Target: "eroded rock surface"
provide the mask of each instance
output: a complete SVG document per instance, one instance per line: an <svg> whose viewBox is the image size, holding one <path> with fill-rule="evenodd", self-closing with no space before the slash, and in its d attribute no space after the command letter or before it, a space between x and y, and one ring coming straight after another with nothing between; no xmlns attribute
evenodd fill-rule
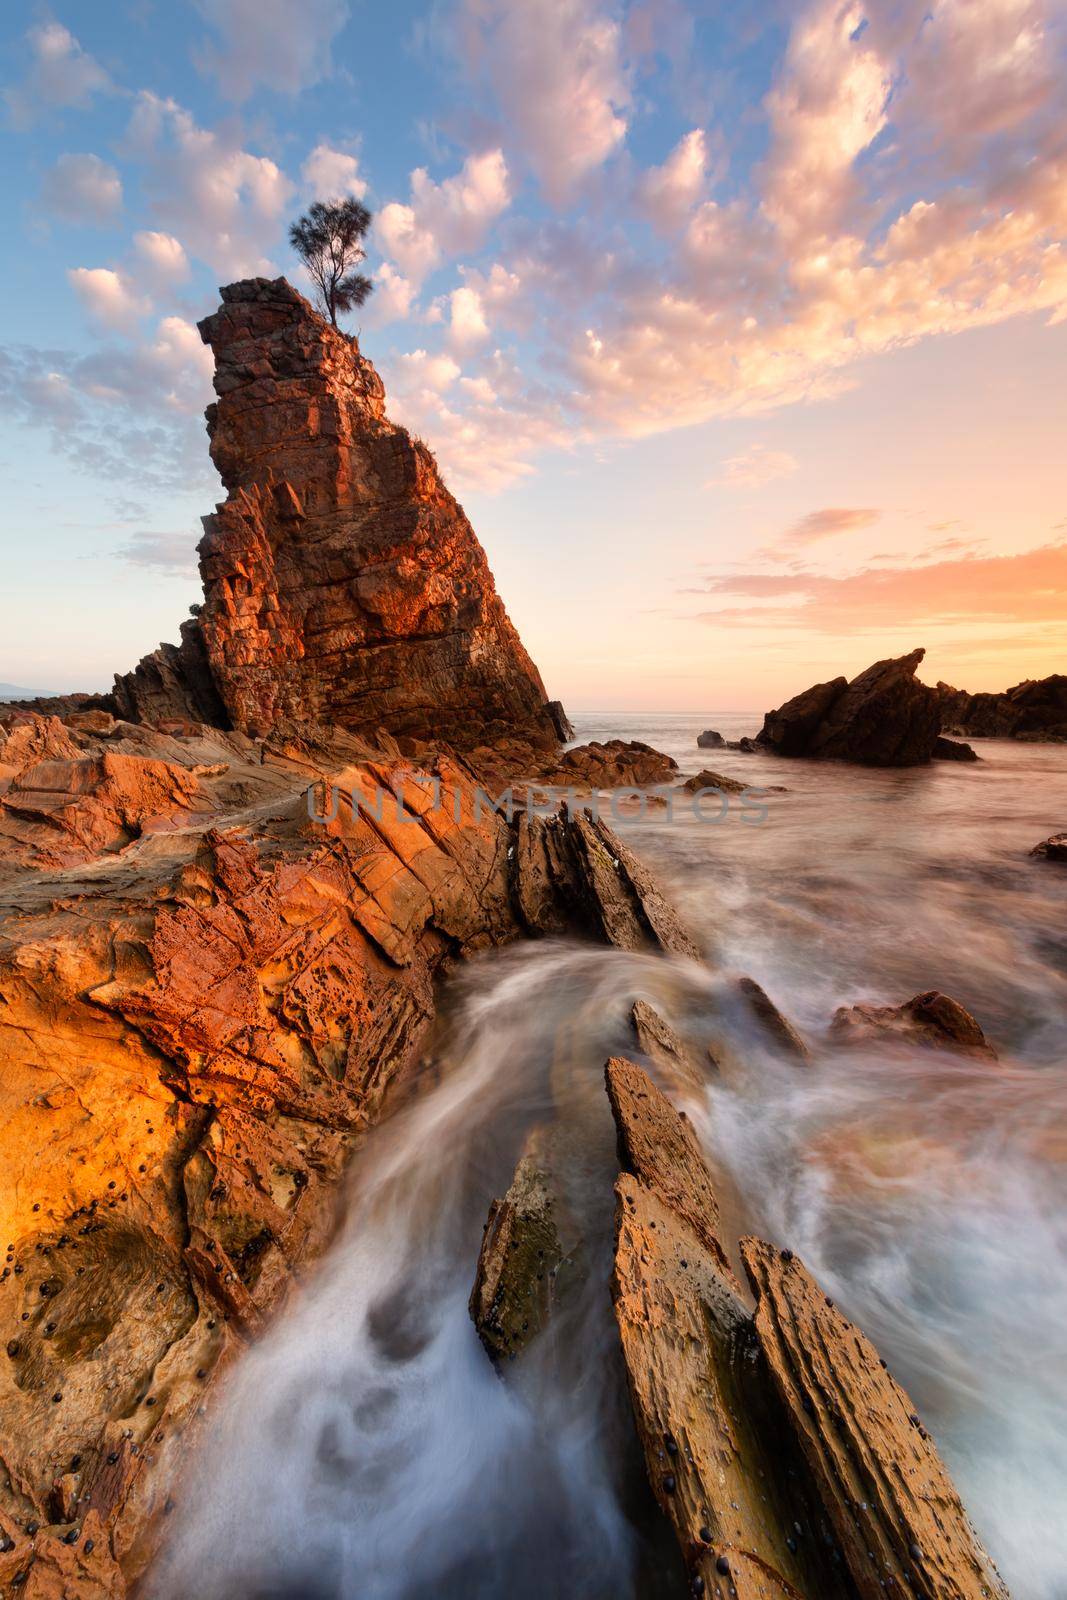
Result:
<svg viewBox="0 0 1067 1600"><path fill-rule="evenodd" d="M205 599L199 615L184 626L181 647L165 647L115 683L115 699L125 716L184 715L214 721L209 704L212 684L230 725L258 737L288 718L318 721L369 734L379 729L467 748L509 736L549 751L559 743L560 711L551 712L540 677L505 612L480 545L463 511L444 485L428 448L385 417L384 386L354 339L331 327L286 280L250 279L223 288L221 309L199 325L214 353L217 402L207 410L212 457L228 491L228 500L206 519L200 557Z"/></svg>
<svg viewBox="0 0 1067 1600"><path fill-rule="evenodd" d="M635 1416L653 1492L673 1526L689 1571L692 1593L737 1595L738 1599L843 1600L855 1593L827 1543L828 1523L804 1484L797 1448L773 1395L756 1341L747 1305L719 1240L711 1177L690 1127L642 1073L630 1063L613 1059L606 1073L625 1168L616 1188L616 1248L612 1292Z"/></svg>
<svg viewBox="0 0 1067 1600"><path fill-rule="evenodd" d="M1029 854L1033 856L1056 862L1067 862L1067 833L1058 833L1051 836L1034 847Z"/></svg>
<svg viewBox="0 0 1067 1600"><path fill-rule="evenodd" d="M959 1003L936 990L921 993L899 1006L877 1006L866 1003L841 1008L835 1013L831 1026L831 1036L839 1042L849 1044L881 1040L951 1049L996 1060L996 1053L975 1018Z"/></svg>
<svg viewBox="0 0 1067 1600"><path fill-rule="evenodd" d="M755 1315L727 1263L714 1202L712 1176L686 1120L632 1063L612 1059L605 1071L625 1169L616 1186L616 1250L612 1290L634 1412L653 1492L673 1526L689 1572L690 1592L749 1600L882 1600L887 1593L933 1600L1004 1600L1006 1590L968 1521L946 1469L905 1392L893 1381L873 1346L836 1308L792 1252L749 1238L740 1247L756 1306Z"/></svg>
<svg viewBox="0 0 1067 1600"><path fill-rule="evenodd" d="M813 1482L834 1527L839 1545L864 1600L883 1600L886 1593L909 1594L924 1600L983 1600L1008 1594L971 1526L947 1470L908 1397L883 1366L873 1345L824 1295L798 1258L754 1238L742 1243L743 1260L757 1303L755 1329L776 1389L791 1418Z"/></svg>
<svg viewBox="0 0 1067 1600"><path fill-rule="evenodd" d="M11 780L0 806L0 1132L6 1157L0 1220L9 1249L0 1276L0 1510L42 1596L54 1568L74 1599L114 1593L144 1568L209 1381L284 1302L297 1267L322 1249L332 1230L336 1184L393 1082L418 1052L434 1013L434 978L455 959L539 928L519 850L523 828L478 805L472 775L447 756L412 763L337 729L278 726L265 741L182 722L166 732L83 709L61 723L39 715L3 729ZM565 816L534 821L557 853L540 884L559 926L647 946L691 948L653 881L603 824ZM74 1527L94 1545L61 1543Z"/></svg>
<svg viewBox="0 0 1067 1600"><path fill-rule="evenodd" d="M784 756L838 759L876 766L911 766L931 760L941 730L942 702L937 690L920 683L914 675L926 651L918 649L905 656L877 662L849 682L842 677L809 688L766 716L757 743Z"/></svg>

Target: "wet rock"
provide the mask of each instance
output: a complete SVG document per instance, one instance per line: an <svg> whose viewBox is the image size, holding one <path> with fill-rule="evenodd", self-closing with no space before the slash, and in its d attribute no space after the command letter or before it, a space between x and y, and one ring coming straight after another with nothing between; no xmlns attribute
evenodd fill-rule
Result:
<svg viewBox="0 0 1067 1600"><path fill-rule="evenodd" d="M516 1358L545 1327L575 1279L580 1241L563 1204L557 1180L551 1130L536 1128L528 1138L506 1196L492 1202L485 1227L469 1309L485 1349L495 1364Z"/></svg>
<svg viewBox="0 0 1067 1600"><path fill-rule="evenodd" d="M684 782L682 788L687 793L694 794L706 789L715 790L729 794L741 794L750 786L735 779L719 774L707 769L704 769Z"/></svg>
<svg viewBox="0 0 1067 1600"><path fill-rule="evenodd" d="M632 1063L610 1061L606 1074L627 1171L616 1185L616 1239L612 1294L636 1423L653 1492L674 1530L689 1572L691 1592L721 1593L720 1579L728 1571L737 1600L852 1599L854 1591L828 1555L822 1515L799 1474L800 1459L758 1353L747 1306L709 1223L715 1215L710 1176L688 1125ZM801 1543L789 1537L797 1519L813 1536Z"/></svg>
<svg viewBox="0 0 1067 1600"><path fill-rule="evenodd" d="M698 948L651 874L605 823L586 812L564 812L548 818L523 814L516 819L513 864L515 898L528 930L540 934L560 931L565 926L581 926L619 949L636 950L654 947L696 959Z"/></svg>
<svg viewBox="0 0 1067 1600"><path fill-rule="evenodd" d="M700 733L697 738L697 746L701 748L722 748L726 746L726 741L723 735L717 731L708 729Z"/></svg>
<svg viewBox="0 0 1067 1600"><path fill-rule="evenodd" d="M941 728L942 707L938 692L916 680L915 673L926 652L919 648L908 655L876 662L850 682L841 677L812 687L766 715L757 744L782 755L837 759L877 766L908 766L927 762L933 756Z"/></svg>
<svg viewBox="0 0 1067 1600"><path fill-rule="evenodd" d="M840 1043L857 1044L880 1040L897 1041L905 1044L951 1049L996 1060L996 1053L975 1018L959 1003L936 990L921 993L899 1006L877 1006L865 1003L840 1008L835 1014L830 1027L831 1037Z"/></svg>
<svg viewBox="0 0 1067 1600"><path fill-rule="evenodd" d="M972 737L1011 738L1034 742L1067 740L1067 675L1055 674L1041 680L1026 680L1001 693L970 694L941 682L936 685L942 712L942 724L946 731Z"/></svg>
<svg viewBox="0 0 1067 1600"><path fill-rule="evenodd" d="M639 741L624 741L616 739L603 744L596 741L568 750L554 765L543 766L534 774L548 784L603 789L627 787L649 788L670 782L677 770L677 763L670 757Z"/></svg>
<svg viewBox="0 0 1067 1600"><path fill-rule="evenodd" d="M631 1010L631 1019L637 1043L642 1052L654 1061L667 1082L673 1087L691 1092L702 1090L713 1062L710 1055L705 1057L706 1067L702 1068L687 1045L655 1008L643 999L637 999Z"/></svg>
<svg viewBox="0 0 1067 1600"><path fill-rule="evenodd" d="M738 992L742 995L774 1045L785 1054L802 1061L810 1061L812 1053L792 1023L784 1016L762 987L750 977L742 976L737 981Z"/></svg>
<svg viewBox="0 0 1067 1600"><path fill-rule="evenodd" d="M1067 833L1059 833L1051 836L1034 847L1030 852L1032 856L1060 863L1067 862Z"/></svg>
<svg viewBox="0 0 1067 1600"><path fill-rule="evenodd" d="M505 612L482 549L463 511L443 484L430 449L386 418L383 384L354 339L330 326L287 281L256 278L227 286L219 310L199 325L214 354L216 400L207 413L212 456L229 496L206 523L199 551L205 601L176 651L166 647L116 683L115 699L141 716L180 715L202 718L208 709L197 686L211 682L231 727L259 738L287 719L333 724L370 736L378 729L467 749L516 735L549 752L559 746L559 712L550 712L542 681Z"/></svg>
<svg viewBox="0 0 1067 1600"><path fill-rule="evenodd" d="M974 1531L933 1442L919 1423L911 1400L884 1368L872 1343L828 1301L799 1259L754 1238L742 1241L743 1262L757 1303L755 1324L760 1346L777 1393L790 1416L813 1483L834 1528L836 1539L863 1600L883 1600L886 1593L910 1594L925 1600L1004 1600L1006 1589Z"/></svg>
<svg viewBox="0 0 1067 1600"><path fill-rule="evenodd" d="M693 1128L639 1067L623 1058L611 1058L605 1069L606 1088L616 1124L621 1165L650 1191L658 1195L663 1204L687 1224L706 1252L729 1274L728 1258L719 1238L718 1206L708 1170Z"/></svg>
<svg viewBox="0 0 1067 1600"><path fill-rule="evenodd" d="M971 762L977 762L980 758L971 746L963 742L939 735L935 743L932 753L932 759Z"/></svg>

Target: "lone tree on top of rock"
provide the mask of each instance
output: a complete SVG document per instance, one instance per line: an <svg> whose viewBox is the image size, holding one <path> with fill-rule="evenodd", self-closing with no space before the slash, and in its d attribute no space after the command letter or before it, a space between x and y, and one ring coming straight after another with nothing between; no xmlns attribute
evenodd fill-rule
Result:
<svg viewBox="0 0 1067 1600"><path fill-rule="evenodd" d="M366 257L363 241L372 220L371 213L356 198L349 198L330 202L315 201L290 229L290 243L305 263L316 285L320 305L336 327L338 312L346 312L365 303L373 288L372 280L355 269Z"/></svg>

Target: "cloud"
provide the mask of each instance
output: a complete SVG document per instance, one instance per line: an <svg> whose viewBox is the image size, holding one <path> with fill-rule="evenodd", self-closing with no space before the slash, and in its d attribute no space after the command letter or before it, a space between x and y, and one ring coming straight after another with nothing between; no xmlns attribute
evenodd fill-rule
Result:
<svg viewBox="0 0 1067 1600"><path fill-rule="evenodd" d="M115 550L114 555L130 564L184 576L194 576L198 570L196 547L199 535L188 530L176 532L140 532L133 534L127 543Z"/></svg>
<svg viewBox="0 0 1067 1600"><path fill-rule="evenodd" d="M155 231L139 231L134 236L134 248L136 260L141 274L153 288L160 289L171 286L188 278L190 270L188 259L180 241L172 235Z"/></svg>
<svg viewBox="0 0 1067 1600"><path fill-rule="evenodd" d="M741 597L753 603L702 612L699 619L720 626L761 624L779 628L787 626L839 634L920 626L946 626L964 623L1062 623L1067 613L1067 543L1061 542L1010 555L961 557L918 566L866 568L850 575L742 573L716 576L707 581L704 592L715 597Z"/></svg>
<svg viewBox="0 0 1067 1600"><path fill-rule="evenodd" d="M348 19L349 7L345 0L268 0L197 0L197 8L218 36L218 44L207 42L200 53L200 65L217 78L220 90L231 101L242 102L260 87L295 95L332 72L331 46Z"/></svg>
<svg viewBox="0 0 1067 1600"><path fill-rule="evenodd" d="M364 320L370 327L382 327L393 321L404 320L410 315L417 296L417 287L386 261L381 264L374 273L375 292L363 310Z"/></svg>
<svg viewBox="0 0 1067 1600"><path fill-rule="evenodd" d="M532 459L546 448L569 448L580 441L572 425L566 421L553 395L530 384L501 351L494 351L478 375L460 376L456 362L445 365L421 350L386 366L387 385L391 397L390 414L427 440L438 456L448 481L462 493L471 490L495 493L533 472Z"/></svg>
<svg viewBox="0 0 1067 1600"><path fill-rule="evenodd" d="M454 347L463 351L481 343L489 337L489 329L482 300L477 290L467 284L452 291L450 298L449 340Z"/></svg>
<svg viewBox="0 0 1067 1600"><path fill-rule="evenodd" d="M103 225L112 221L122 208L123 193L121 179L116 169L94 154L62 154L45 176L41 194L49 209L67 221Z"/></svg>
<svg viewBox="0 0 1067 1600"><path fill-rule="evenodd" d="M129 333L134 330L139 320L151 311L151 301L140 293L124 274L108 268L78 268L68 269L67 277L91 319L102 328Z"/></svg>
<svg viewBox="0 0 1067 1600"><path fill-rule="evenodd" d="M359 174L359 163L357 157L320 142L313 150L302 166L301 175L305 187L312 198L331 200L352 196L362 200L367 192L367 183Z"/></svg>
<svg viewBox="0 0 1067 1600"><path fill-rule="evenodd" d="M437 185L423 168L412 171L410 205L392 201L380 209L375 220L375 233L382 249L412 281L417 284L445 258L477 249L483 242L489 227L510 203L509 174L502 150L496 149L467 157L460 172Z"/></svg>
<svg viewBox="0 0 1067 1600"><path fill-rule="evenodd" d="M909 57L907 94L915 111L957 146L956 157L962 156L980 140L1018 125L1040 108L1056 90L1056 69L1049 52L1046 28L1047 6L1039 0L983 0L979 6L970 0L936 0L926 14Z"/></svg>
<svg viewBox="0 0 1067 1600"><path fill-rule="evenodd" d="M799 462L790 452L773 450L762 444L756 443L743 452L724 461L719 476L708 481L705 487L721 485L737 489L755 489L792 474L798 470Z"/></svg>
<svg viewBox="0 0 1067 1600"><path fill-rule="evenodd" d="M807 513L791 526L776 544L760 553L778 558L808 547L823 540L870 527L880 519L881 512L873 508L824 508Z"/></svg>
<svg viewBox="0 0 1067 1600"><path fill-rule="evenodd" d="M12 121L19 127L29 126L44 109L80 109L87 106L94 95L111 88L111 81L107 73L62 24L50 21L30 29L27 36L31 54L30 66L23 82L6 90L4 94Z"/></svg>
<svg viewBox="0 0 1067 1600"><path fill-rule="evenodd" d="M566 205L582 182L620 147L627 133L626 109L631 101L628 74L623 62L620 22L597 0L539 0L534 11L524 0L461 0L458 19L460 46L469 73L487 83L505 119L514 154L535 173L551 204Z"/></svg>
<svg viewBox="0 0 1067 1600"><path fill-rule="evenodd" d="M154 213L191 253L228 278L255 275L273 275L277 270L269 254L282 242L284 224L297 187L272 159L255 155L241 147L232 131L203 129L179 103L144 90L138 97L125 140L127 154L142 165L142 184Z"/></svg>
<svg viewBox="0 0 1067 1600"><path fill-rule="evenodd" d="M218 479L205 448L202 409L211 395L211 358L193 325L178 317L166 317L143 341L112 341L85 355L25 346L0 348L0 410L20 423L43 427L49 432L53 449L114 490L148 499L163 493L189 494L206 503L218 496Z"/></svg>
<svg viewBox="0 0 1067 1600"><path fill-rule="evenodd" d="M783 75L766 99L772 142L765 175L764 210L782 234L790 241L821 236L840 226L856 185L855 162L885 128L892 76L887 64L870 46L862 8L850 0L823 0L802 14L791 33Z"/></svg>
<svg viewBox="0 0 1067 1600"><path fill-rule="evenodd" d="M647 216L661 232L670 233L682 225L700 197L706 181L708 161L707 139L703 129L694 129L681 139L662 166L655 167L646 172L640 182L638 192L639 203Z"/></svg>

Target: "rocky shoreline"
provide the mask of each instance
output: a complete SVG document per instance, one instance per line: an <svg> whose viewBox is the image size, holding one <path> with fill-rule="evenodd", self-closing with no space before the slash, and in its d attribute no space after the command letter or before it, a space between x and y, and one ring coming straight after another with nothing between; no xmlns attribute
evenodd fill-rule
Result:
<svg viewBox="0 0 1067 1600"><path fill-rule="evenodd" d="M592 810L509 818L475 804L479 784L520 780L587 788L679 782L676 763L647 745L619 740L564 750L572 731L510 624L479 543L424 446L386 419L381 381L361 352L282 281L232 284L201 332L215 353L217 402L207 413L213 455L228 489L199 546L205 601L171 644L118 677L111 695L0 709L0 1101L7 1164L0 1196L8 1245L1 1273L0 1584L38 1600L120 1600L149 1572L214 1386L279 1310L334 1233L340 1180L428 1040L440 979L466 958L515 940L563 934L700 963L705 955L650 872ZM1004 1594L928 1436L868 1341L839 1314L790 1252L722 1236L714 1176L676 1099L698 1092L718 1062L694 1055L653 1007L634 997L634 1043L670 1094L630 1060L609 1061L606 1084L620 1149L611 1294L653 1515L675 1530L689 1593L748 1597L906 1594L945 1600ZM568 1141L537 1131L489 1217L470 1304L489 1356L502 1367L545 1328L582 1268L580 1244L553 1197ZM769 717L759 747L870 760L934 755L941 724L914 672L920 653L804 695ZM891 1011L857 1007L836 1030L993 1054L973 1018L933 991ZM811 1071L809 1045L757 982L739 977L736 997L789 1070ZM316 821L307 794L333 786L367 799Z"/></svg>

